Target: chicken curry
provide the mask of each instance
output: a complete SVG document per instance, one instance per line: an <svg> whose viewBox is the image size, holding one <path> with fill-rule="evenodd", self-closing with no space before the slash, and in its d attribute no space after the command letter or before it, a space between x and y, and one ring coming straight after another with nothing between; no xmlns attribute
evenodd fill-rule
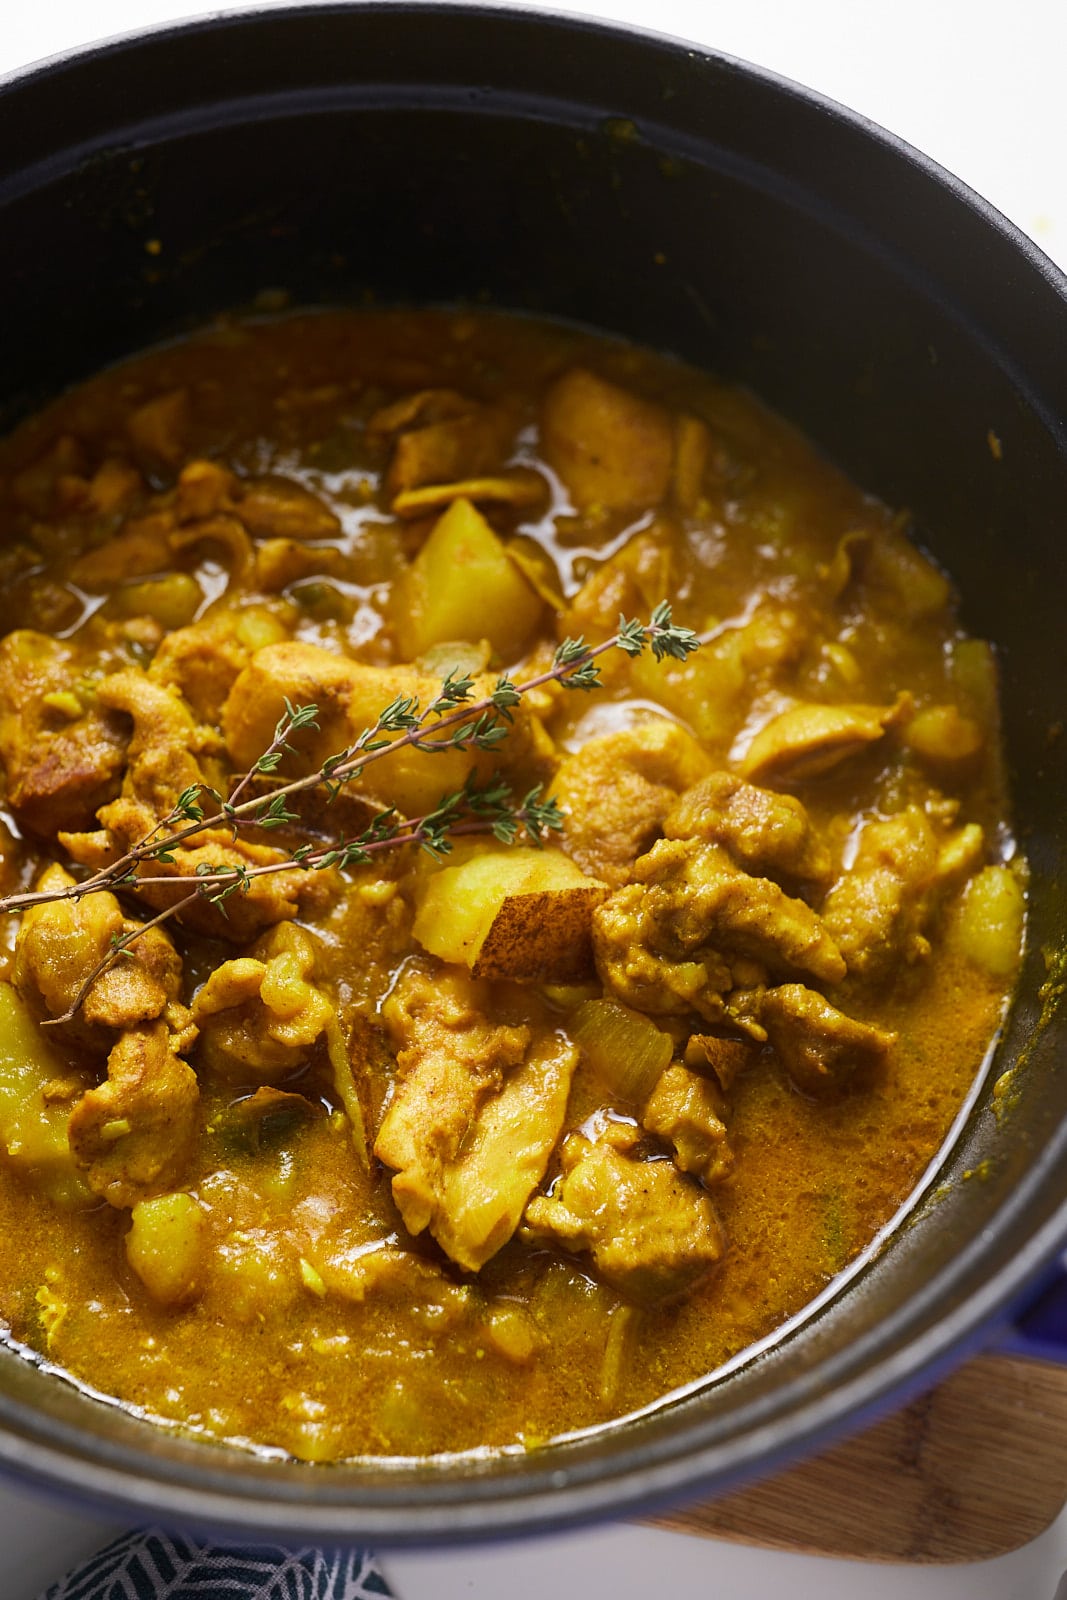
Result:
<svg viewBox="0 0 1067 1600"><path fill-rule="evenodd" d="M27 422L0 448L3 969L0 973L0 1309L11 1343L159 1422L312 1460L530 1447L623 1416L719 1369L801 1310L876 1239L935 1158L1001 1023L1023 940L1026 874L1008 824L992 650L959 629L949 579L906 536L904 519L864 495L751 397L659 357L576 330L482 314L333 312L226 322L96 377Z"/></svg>

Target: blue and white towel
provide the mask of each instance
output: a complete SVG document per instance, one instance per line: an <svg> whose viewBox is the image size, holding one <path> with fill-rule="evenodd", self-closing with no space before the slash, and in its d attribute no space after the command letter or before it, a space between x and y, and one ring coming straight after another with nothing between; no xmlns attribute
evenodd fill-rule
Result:
<svg viewBox="0 0 1067 1600"><path fill-rule="evenodd" d="M207 1543L155 1528L123 1535L39 1595L38 1600L376 1600L394 1595L373 1556L363 1549L330 1552L318 1547L242 1546Z"/></svg>

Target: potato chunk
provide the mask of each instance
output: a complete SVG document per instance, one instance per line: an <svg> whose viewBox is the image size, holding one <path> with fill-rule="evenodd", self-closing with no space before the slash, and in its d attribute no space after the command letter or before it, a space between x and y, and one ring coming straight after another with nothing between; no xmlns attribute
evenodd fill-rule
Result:
<svg viewBox="0 0 1067 1600"><path fill-rule="evenodd" d="M29 1011L10 984L0 982L0 1140L7 1163L24 1174L53 1200L66 1205L86 1204L92 1197L76 1169L67 1140L68 1102L50 1097L50 1085L61 1083L64 1069L62 1058L50 1048ZM77 1094L79 1080L73 1075L70 1085Z"/></svg>
<svg viewBox="0 0 1067 1600"><path fill-rule="evenodd" d="M197 1290L206 1240L207 1222L202 1208L189 1193L175 1192L140 1201L132 1207L130 1228L125 1241L127 1260L154 1300L164 1305L177 1305L193 1298Z"/></svg>
<svg viewBox="0 0 1067 1600"><path fill-rule="evenodd" d="M446 640L487 640L504 659L511 661L522 655L542 610L542 601L507 554L504 545L468 498L458 497L440 517L418 555L396 584L393 602L396 632L403 655L411 660Z"/></svg>
<svg viewBox="0 0 1067 1600"><path fill-rule="evenodd" d="M587 876L563 853L520 846L482 852L456 866L444 868L430 878L421 896L414 923L414 936L430 953L455 964L468 966L476 977L507 977L526 981L571 982L592 972L591 920L594 909L606 895L608 886Z"/></svg>
<svg viewBox="0 0 1067 1600"><path fill-rule="evenodd" d="M953 934L954 940L967 959L994 977L1004 979L1012 976L1018 966L1021 953L1025 915L1025 894L1016 874L1007 866L996 864L985 867L966 886L958 909Z"/></svg>

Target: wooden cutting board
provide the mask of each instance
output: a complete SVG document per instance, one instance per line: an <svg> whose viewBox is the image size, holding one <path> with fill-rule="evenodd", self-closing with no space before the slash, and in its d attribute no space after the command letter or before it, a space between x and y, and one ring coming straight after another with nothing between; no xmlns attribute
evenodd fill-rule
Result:
<svg viewBox="0 0 1067 1600"><path fill-rule="evenodd" d="M976 1561L1004 1554L1036 1538L1059 1513L1067 1497L1067 1369L1027 1360L985 1357L973 1361L922 1398L858 1436L776 1476L717 1501L682 1508L652 1520L658 1527L814 1554L893 1562L934 1563Z"/></svg>

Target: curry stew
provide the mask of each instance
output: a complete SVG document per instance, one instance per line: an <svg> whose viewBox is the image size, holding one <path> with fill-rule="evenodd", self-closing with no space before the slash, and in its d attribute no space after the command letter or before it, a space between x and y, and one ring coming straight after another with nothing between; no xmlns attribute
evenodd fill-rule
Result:
<svg viewBox="0 0 1067 1600"><path fill-rule="evenodd" d="M1026 876L1007 823L992 650L959 630L949 580L906 539L901 520L854 488L752 398L649 354L571 330L486 315L340 312L228 323L96 377L23 425L0 452L2 891L6 901L0 997L0 1312L14 1340L98 1391L179 1426L316 1460L531 1446L621 1416L717 1369L804 1307L872 1241L920 1180L958 1113L1001 1021L1022 943ZM677 658L607 649L594 692L563 681L558 644L605 642L626 618L647 625L663 600L701 643ZM308 785L270 813L278 786L359 747L375 758L353 779ZM449 852L404 844L451 794ZM113 865L148 837L164 844L116 875ZM240 824L195 825L240 796ZM464 706L490 703L477 739Z"/></svg>

